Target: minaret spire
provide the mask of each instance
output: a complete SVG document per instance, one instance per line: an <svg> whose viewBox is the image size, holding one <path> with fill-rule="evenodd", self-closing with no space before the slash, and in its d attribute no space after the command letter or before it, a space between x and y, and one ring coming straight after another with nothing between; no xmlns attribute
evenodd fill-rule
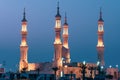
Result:
<svg viewBox="0 0 120 80"><path fill-rule="evenodd" d="M58 0L57 9L58 14L59 12L59 2Z"/></svg>
<svg viewBox="0 0 120 80"><path fill-rule="evenodd" d="M104 21L102 18L102 8L100 6L100 14L99 21Z"/></svg>
<svg viewBox="0 0 120 80"><path fill-rule="evenodd" d="M57 14L59 14L59 2L58 0L57 10Z"/></svg>
<svg viewBox="0 0 120 80"><path fill-rule="evenodd" d="M59 2L58 0L57 7L57 12L56 17L61 17L59 9Z"/></svg>
<svg viewBox="0 0 120 80"><path fill-rule="evenodd" d="M67 15L65 11L65 23L64 24L68 25L67 22Z"/></svg>
<svg viewBox="0 0 120 80"><path fill-rule="evenodd" d="M102 18L102 8L100 8L100 18Z"/></svg>
<svg viewBox="0 0 120 80"><path fill-rule="evenodd" d="M24 7L23 18L22 22L27 21L26 18L26 14L25 9Z"/></svg>

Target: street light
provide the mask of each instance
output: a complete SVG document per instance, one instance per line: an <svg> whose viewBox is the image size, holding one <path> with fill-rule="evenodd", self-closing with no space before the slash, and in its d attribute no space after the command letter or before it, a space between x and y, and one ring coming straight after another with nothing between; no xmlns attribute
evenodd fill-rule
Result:
<svg viewBox="0 0 120 80"><path fill-rule="evenodd" d="M101 66L101 70L103 70L103 68L105 67Z"/></svg>
<svg viewBox="0 0 120 80"><path fill-rule="evenodd" d="M99 60L98 62L97 60L97 66L101 65L100 64Z"/></svg>
<svg viewBox="0 0 120 80"><path fill-rule="evenodd" d="M85 63L87 62L83 61L83 65L87 64Z"/></svg>
<svg viewBox="0 0 120 80"><path fill-rule="evenodd" d="M104 67L100 65L100 63L101 62L97 61L95 73L95 79L97 80L101 79L105 76L104 73L105 75L104 68ZM96 69L98 71L96 76Z"/></svg>
<svg viewBox="0 0 120 80"><path fill-rule="evenodd" d="M117 80L119 80L119 68L118 67L120 66L116 65L117 73Z"/></svg>
<svg viewBox="0 0 120 80"><path fill-rule="evenodd" d="M99 67L100 63L101 62L97 61L95 69L95 73L94 71L95 74L94 74L96 77L96 72L98 69L97 76L99 73Z"/></svg>
<svg viewBox="0 0 120 80"><path fill-rule="evenodd" d="M103 71L104 67L105 66L101 66L101 73L103 76L104 73L104 69Z"/></svg>
<svg viewBox="0 0 120 80"><path fill-rule="evenodd" d="M84 60L80 67L82 68L83 80L85 80L85 75L87 66L86 68L86 62Z"/></svg>
<svg viewBox="0 0 120 80"><path fill-rule="evenodd" d="M111 64L109 67L110 68L112 68Z"/></svg>
<svg viewBox="0 0 120 80"><path fill-rule="evenodd" d="M65 60L66 59L62 58L62 66L61 77L65 76L64 75L64 66Z"/></svg>
<svg viewBox="0 0 120 80"><path fill-rule="evenodd" d="M98 74L100 74L100 63L101 62L97 61L97 66Z"/></svg>
<svg viewBox="0 0 120 80"><path fill-rule="evenodd" d="M116 65L116 68L118 68L118 65Z"/></svg>

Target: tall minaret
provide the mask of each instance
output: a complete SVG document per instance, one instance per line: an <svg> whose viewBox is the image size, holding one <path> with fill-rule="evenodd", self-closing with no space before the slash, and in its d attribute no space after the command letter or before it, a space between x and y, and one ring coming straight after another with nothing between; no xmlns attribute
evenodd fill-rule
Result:
<svg viewBox="0 0 120 80"><path fill-rule="evenodd" d="M61 59L62 55L62 48L61 35L61 16L59 12L59 3L58 1L57 12L57 13L55 17L56 18L55 29L54 27L56 35L55 37L54 46L54 67L62 67L62 57Z"/></svg>
<svg viewBox="0 0 120 80"><path fill-rule="evenodd" d="M21 32L22 38L20 46L20 60L19 67L19 71L22 71L23 69L23 68L27 70L28 70L28 62L27 57L28 51L27 38L27 22L25 12L25 8L24 10L22 22L22 27Z"/></svg>
<svg viewBox="0 0 120 80"><path fill-rule="evenodd" d="M70 63L70 54L68 42L68 26L66 12L65 15L65 22L63 26L63 45L62 52L62 56L65 60L65 63Z"/></svg>
<svg viewBox="0 0 120 80"><path fill-rule="evenodd" d="M100 8L100 17L98 21L98 42L97 47L98 57L98 61L100 61L100 65L103 66L105 65L104 60L104 43L103 39L104 33L104 20L102 18L102 12Z"/></svg>

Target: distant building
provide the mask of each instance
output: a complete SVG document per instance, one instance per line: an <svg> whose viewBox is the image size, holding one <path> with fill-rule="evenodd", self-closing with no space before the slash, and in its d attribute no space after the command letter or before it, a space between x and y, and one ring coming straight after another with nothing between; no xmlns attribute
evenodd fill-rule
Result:
<svg viewBox="0 0 120 80"><path fill-rule="evenodd" d="M119 76L120 78L119 73L119 72L118 68L113 68L111 67L106 69L106 74L108 78L113 78L111 79L113 80L119 80ZM108 79L108 80L109 80L110 79Z"/></svg>

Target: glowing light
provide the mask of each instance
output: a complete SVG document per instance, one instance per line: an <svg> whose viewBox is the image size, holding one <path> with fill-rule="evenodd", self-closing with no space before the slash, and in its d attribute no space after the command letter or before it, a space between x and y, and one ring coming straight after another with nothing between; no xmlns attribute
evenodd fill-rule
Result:
<svg viewBox="0 0 120 80"><path fill-rule="evenodd" d="M115 66L118 68L118 65Z"/></svg>
<svg viewBox="0 0 120 80"><path fill-rule="evenodd" d="M63 35L68 35L68 30L64 30L63 33Z"/></svg>
<svg viewBox="0 0 120 80"><path fill-rule="evenodd" d="M27 31L26 25L22 25L22 31Z"/></svg>
<svg viewBox="0 0 120 80"><path fill-rule="evenodd" d="M61 77L63 77L63 71L60 72Z"/></svg>
<svg viewBox="0 0 120 80"><path fill-rule="evenodd" d="M56 41L58 42L56 42L55 40L54 44L61 44L61 42Z"/></svg>
<svg viewBox="0 0 120 80"><path fill-rule="evenodd" d="M83 61L83 65L87 64L86 63L86 61Z"/></svg>
<svg viewBox="0 0 120 80"><path fill-rule="evenodd" d="M64 26L63 35L66 35L64 34L68 35L68 26Z"/></svg>
<svg viewBox="0 0 120 80"><path fill-rule="evenodd" d="M60 20L56 20L56 26L54 27L59 28L61 27L61 21Z"/></svg>
<svg viewBox="0 0 120 80"><path fill-rule="evenodd" d="M111 64L109 67L110 68L112 68Z"/></svg>
<svg viewBox="0 0 120 80"><path fill-rule="evenodd" d="M33 63L29 63L28 66L28 70L30 71L31 70L35 70L37 65L38 64Z"/></svg>
<svg viewBox="0 0 120 80"><path fill-rule="evenodd" d="M66 65L63 67L67 68L69 66Z"/></svg>
<svg viewBox="0 0 120 80"><path fill-rule="evenodd" d="M54 44L61 44L61 40L57 38L56 37Z"/></svg>
<svg viewBox="0 0 120 80"><path fill-rule="evenodd" d="M104 32L103 25L100 24L98 27L98 31L102 32L103 30Z"/></svg>
<svg viewBox="0 0 120 80"><path fill-rule="evenodd" d="M101 70L102 69L105 67L101 66Z"/></svg>
<svg viewBox="0 0 120 80"><path fill-rule="evenodd" d="M26 41L22 41L21 44L21 46L27 46Z"/></svg>
<svg viewBox="0 0 120 80"><path fill-rule="evenodd" d="M68 44L63 44L64 47L68 49L69 49Z"/></svg>
<svg viewBox="0 0 120 80"><path fill-rule="evenodd" d="M102 41L98 41L98 42L97 46L100 47L104 47L104 45Z"/></svg>
<svg viewBox="0 0 120 80"><path fill-rule="evenodd" d="M101 65L100 64L99 60L97 63L97 66Z"/></svg>

